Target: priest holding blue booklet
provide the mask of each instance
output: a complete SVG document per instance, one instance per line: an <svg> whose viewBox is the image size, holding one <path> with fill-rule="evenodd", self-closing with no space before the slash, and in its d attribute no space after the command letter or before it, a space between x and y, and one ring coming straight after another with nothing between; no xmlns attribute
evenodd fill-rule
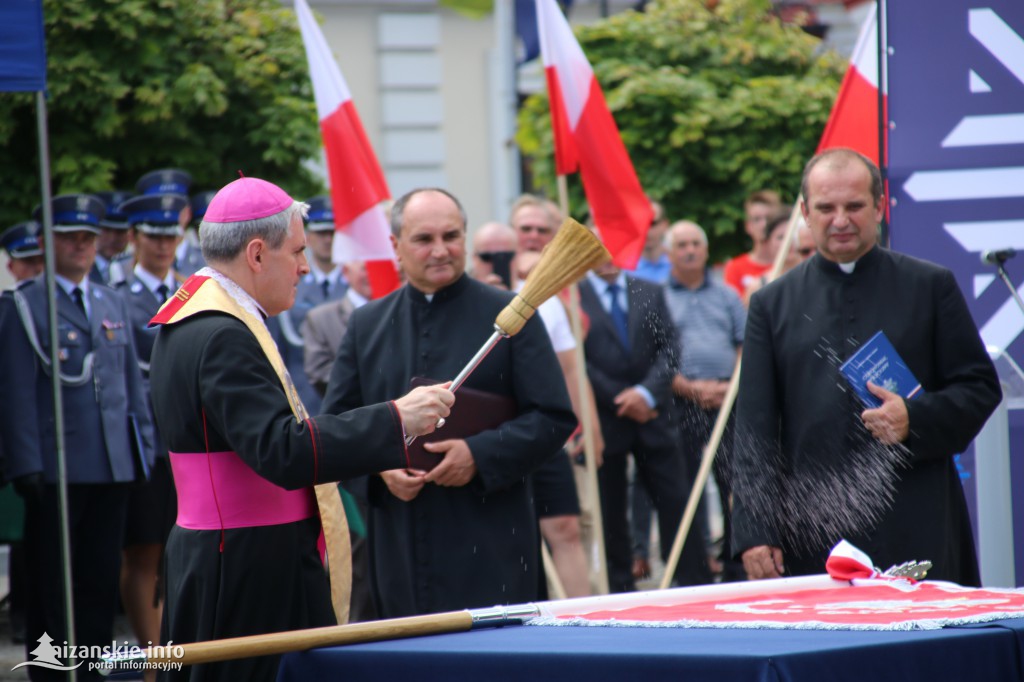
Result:
<svg viewBox="0 0 1024 682"><path fill-rule="evenodd" d="M752 296L746 332L738 406L734 469L733 545L751 579L820 573L829 549L843 536L863 549L883 567L913 559L933 561L929 577L976 587L980 580L969 517L954 458L970 444L1001 399L999 381L953 274L943 267L885 249L876 242L885 204L880 171L872 161L849 149L830 149L810 159L803 174L801 209L817 244L818 254ZM881 331L922 388L909 399L872 382L865 387L881 405L867 408L839 368Z"/></svg>

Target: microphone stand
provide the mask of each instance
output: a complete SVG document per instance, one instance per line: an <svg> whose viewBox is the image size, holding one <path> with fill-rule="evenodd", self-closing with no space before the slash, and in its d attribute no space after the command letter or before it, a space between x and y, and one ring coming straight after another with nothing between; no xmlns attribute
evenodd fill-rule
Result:
<svg viewBox="0 0 1024 682"><path fill-rule="evenodd" d="M998 274L1005 283L1008 288L1022 313L1024 313L1024 302L1019 293L1006 272L1005 265L1006 258L998 258L996 263Z"/></svg>

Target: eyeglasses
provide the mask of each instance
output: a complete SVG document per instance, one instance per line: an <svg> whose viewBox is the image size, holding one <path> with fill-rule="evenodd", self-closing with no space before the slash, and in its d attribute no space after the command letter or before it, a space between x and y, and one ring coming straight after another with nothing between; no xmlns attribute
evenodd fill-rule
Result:
<svg viewBox="0 0 1024 682"><path fill-rule="evenodd" d="M500 260L503 258L510 258L514 256L515 252L513 251L493 251L489 252L478 252L474 255L485 263L491 263L496 260Z"/></svg>
<svg viewBox="0 0 1024 682"><path fill-rule="evenodd" d="M807 247L803 248L796 249L798 254L803 257L808 257L815 252L815 248L811 247Z"/></svg>

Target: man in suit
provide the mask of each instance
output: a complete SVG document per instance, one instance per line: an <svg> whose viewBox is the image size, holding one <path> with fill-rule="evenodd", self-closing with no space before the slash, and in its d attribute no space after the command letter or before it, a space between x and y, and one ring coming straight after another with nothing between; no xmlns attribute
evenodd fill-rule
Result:
<svg viewBox="0 0 1024 682"><path fill-rule="evenodd" d="M93 195L65 195L53 199L54 245L59 354L62 389L64 440L67 446L68 516L71 534L70 566L74 584L74 624L78 645L110 645L116 601L122 538L130 486L145 465L152 465L152 431L133 342L127 305L114 290L89 280L104 204ZM58 642L67 638L62 598L62 561L59 538L56 444L50 373L50 340L46 287L40 278L0 300L0 377L17 389L17 397L0 410L0 435L6 455L4 473L26 502L26 552L32 571L28 576L27 651L35 648L44 632ZM30 673L33 679L64 678L59 672L33 666ZM83 668L79 670L80 680L92 674Z"/></svg>
<svg viewBox="0 0 1024 682"><path fill-rule="evenodd" d="M306 377L318 394L324 395L338 350L354 311L369 301L372 292L365 265L362 261L351 261L342 265L342 273L349 286L342 298L315 306L306 316L301 328L304 345L304 366ZM369 515L367 495L367 477L363 476L343 481L343 494L352 496L356 509L348 508L350 537L352 546L352 590L350 622L375 620L377 616L372 594L365 521Z"/></svg>
<svg viewBox="0 0 1024 682"><path fill-rule="evenodd" d="M826 151L809 160L802 180L802 211L817 244L818 253L752 296L743 346L734 459L733 545L751 579L822 572L830 548L843 537L865 551L881 567L917 558L934 562L928 577L978 586L979 574L966 503L954 460L970 443L1000 400L1000 384L953 274L942 267L887 250L876 243L885 205L881 175L873 162L854 151L840 148ZM869 382L868 389L883 402L879 408L863 409L837 367L881 329L924 389L911 401Z"/></svg>
<svg viewBox="0 0 1024 682"><path fill-rule="evenodd" d="M344 296L348 286L339 267L332 262L332 246L335 227L333 210L329 196L318 196L307 200L310 207L306 231L309 271L299 282L294 307L266 321L303 402L311 414L319 414L322 394L313 387L304 369L304 341L301 331L306 316L313 307L331 301L337 300Z"/></svg>
<svg viewBox="0 0 1024 682"><path fill-rule="evenodd" d="M610 263L593 270L580 284L580 302L592 322L584 347L605 443L604 461L599 478L610 589L617 593L636 589L632 569L632 550L626 510L627 456L632 452L640 478L647 489L658 515L662 557L667 558L683 513L688 493L685 459L674 441L674 431L670 423L671 383L675 370L676 333L667 310L662 287L627 275ZM699 584L710 580L702 550L691 543L685 546L675 577L679 584Z"/></svg>
<svg viewBox="0 0 1024 682"><path fill-rule="evenodd" d="M149 378L151 354L158 330L148 324L163 304L185 280L173 270L176 246L183 236L178 216L188 204L188 197L180 194L150 194L133 197L119 207L129 224L136 264L117 287L129 307L133 334L148 405L151 409ZM125 535L121 581L121 598L127 615L139 642L159 642L163 595L159 585L159 567L167 535L173 525L176 512L175 492L166 449L156 432L156 457L148 482L132 489Z"/></svg>
<svg viewBox="0 0 1024 682"><path fill-rule="evenodd" d="M304 342L304 367L307 378L314 388L321 396L325 393L330 374L338 349L347 329L349 319L354 311L369 301L372 292L365 264L361 261L351 261L342 265L342 275L349 285L344 295L339 299L317 305L309 311L300 329Z"/></svg>

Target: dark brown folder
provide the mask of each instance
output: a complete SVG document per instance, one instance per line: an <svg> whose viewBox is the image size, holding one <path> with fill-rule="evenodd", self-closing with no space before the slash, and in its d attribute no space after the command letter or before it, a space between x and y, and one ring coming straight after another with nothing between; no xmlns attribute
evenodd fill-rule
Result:
<svg viewBox="0 0 1024 682"><path fill-rule="evenodd" d="M456 392L456 401L443 427L428 435L417 438L408 448L409 459L411 468L428 471L434 468L443 458L443 454L430 452L424 449L423 444L452 439L462 439L489 430L495 429L502 424L515 418L518 414L518 406L515 400L511 397L461 386ZM444 382L415 376L410 382L412 388L439 384Z"/></svg>

